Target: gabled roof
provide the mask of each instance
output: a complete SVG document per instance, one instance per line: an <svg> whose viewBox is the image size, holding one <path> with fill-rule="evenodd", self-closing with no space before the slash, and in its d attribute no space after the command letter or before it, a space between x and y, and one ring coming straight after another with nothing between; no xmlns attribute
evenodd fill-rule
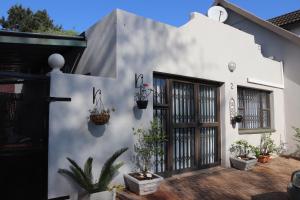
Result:
<svg viewBox="0 0 300 200"><path fill-rule="evenodd" d="M276 25L281 27L287 25L297 22L300 22L300 10L296 10L298 11L294 11L280 16L269 19L268 21Z"/></svg>
<svg viewBox="0 0 300 200"><path fill-rule="evenodd" d="M300 45L300 38L299 36L276 25L268 21L264 20L245 10L240 8L237 6L225 0L215 0L214 5L220 5L233 11L247 19L252 22L286 39L292 42L297 45Z"/></svg>

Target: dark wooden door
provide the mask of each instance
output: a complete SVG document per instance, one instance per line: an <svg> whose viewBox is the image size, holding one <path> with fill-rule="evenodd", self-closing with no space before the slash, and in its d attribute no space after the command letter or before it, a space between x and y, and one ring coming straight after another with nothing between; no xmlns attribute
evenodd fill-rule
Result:
<svg viewBox="0 0 300 200"><path fill-rule="evenodd" d="M162 157L156 157L155 168L158 173L168 172L177 173L218 165L220 158L219 103L219 84L206 82L196 79L178 78L159 74L154 74L154 117L157 117L162 125L162 129L166 134L169 140L162 146L165 150L165 155Z"/></svg>
<svg viewBox="0 0 300 200"><path fill-rule="evenodd" d="M36 80L31 80L27 75L25 81L18 76L0 77L0 79L0 161L1 165L0 178L0 185L2 189L2 196L12 200L17 199L47 199L48 154L48 121L49 103L46 98L49 97L49 77L43 77Z"/></svg>

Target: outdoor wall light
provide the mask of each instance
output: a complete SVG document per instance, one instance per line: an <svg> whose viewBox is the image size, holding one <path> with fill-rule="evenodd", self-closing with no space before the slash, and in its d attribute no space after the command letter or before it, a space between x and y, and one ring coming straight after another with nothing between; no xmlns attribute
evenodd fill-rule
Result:
<svg viewBox="0 0 300 200"><path fill-rule="evenodd" d="M53 70L54 71L60 72L60 69L64 66L65 62L65 60L63 56L57 53L55 53L51 55L48 58L48 63L49 65Z"/></svg>
<svg viewBox="0 0 300 200"><path fill-rule="evenodd" d="M234 72L236 68L236 63L232 61L231 60L228 64L228 68L230 72Z"/></svg>

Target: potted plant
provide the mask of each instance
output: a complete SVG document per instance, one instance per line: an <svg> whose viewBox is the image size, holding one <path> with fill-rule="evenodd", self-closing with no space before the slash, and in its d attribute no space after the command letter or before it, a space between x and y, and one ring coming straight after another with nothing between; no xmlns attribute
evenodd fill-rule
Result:
<svg viewBox="0 0 300 200"><path fill-rule="evenodd" d="M115 160L129 148L122 148L114 153L104 164L99 177L95 183L92 172L92 168L93 158L89 157L86 161L82 169L73 159L67 158L70 163L70 170L64 169L59 169L58 172L69 177L79 185L83 190L84 188L84 192L81 196L81 199L90 200L102 199L105 200L115 200L115 193L111 191L108 191L108 186L118 170L123 164L123 162L118 163L114 164Z"/></svg>
<svg viewBox="0 0 300 200"><path fill-rule="evenodd" d="M239 140L232 144L230 150L230 152L232 153L232 157L231 155L230 160L231 166L237 169L242 170L248 170L253 168L257 162L257 160L255 157L251 157L250 158L249 153L252 152L253 146L249 144L246 140Z"/></svg>
<svg viewBox="0 0 300 200"><path fill-rule="evenodd" d="M145 83L140 85L138 90L135 95L136 103L137 103L137 107L140 109L146 109L148 104L148 97L151 93L154 90L146 87L150 86L149 85Z"/></svg>
<svg viewBox="0 0 300 200"><path fill-rule="evenodd" d="M110 109L100 109L96 107L95 107L91 110L89 110L90 114L90 119L94 124L99 125L103 125L109 122L110 116ZM112 109L113 112L116 110Z"/></svg>
<svg viewBox="0 0 300 200"><path fill-rule="evenodd" d="M284 144L282 143L278 146L275 145L274 141L271 137L271 133L264 133L261 138L260 145L259 147L254 147L254 151L257 158L258 158L258 162L262 163L266 163L270 161L272 152L273 153L281 153L284 148Z"/></svg>
<svg viewBox="0 0 300 200"><path fill-rule="evenodd" d="M163 156L164 152L160 144L166 141L166 138L159 125L157 120L155 119L150 122L150 128L146 130L141 128L135 129L133 127L133 134L137 137L137 141L134 146L134 150L136 154L137 161L136 163L139 171L127 174L124 175L124 179L126 187L133 192L139 195L145 195L150 194L156 192L159 185L163 178L156 174L150 172L151 165L153 162L153 157L157 155Z"/></svg>

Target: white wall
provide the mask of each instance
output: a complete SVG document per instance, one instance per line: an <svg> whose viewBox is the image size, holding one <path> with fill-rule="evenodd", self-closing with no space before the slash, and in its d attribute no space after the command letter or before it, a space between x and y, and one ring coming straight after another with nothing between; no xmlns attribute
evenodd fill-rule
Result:
<svg viewBox="0 0 300 200"><path fill-rule="evenodd" d="M98 178L102 166L106 159L123 146L132 148L133 143L131 127L143 126L151 117L145 114L140 115L139 111L135 112L134 105L134 88L131 86L134 85L134 75L128 79L124 79L124 82L110 78L92 77L81 75L60 74L51 77L51 96L58 97L72 97L72 102L53 102L50 104L49 143L49 155L48 194L49 198L64 195L76 195L76 188L72 182L56 172L60 168L68 168L69 164L65 157L70 157L82 165L89 156L94 157L94 171L97 175L93 178ZM104 126L97 126L89 121L89 109L93 109L92 96L92 87L102 90L104 104L108 109L113 107L117 110L111 114L110 122ZM119 160L126 161L126 165L121 168L119 172L129 172L132 168L130 160L132 153L132 149L130 149L121 156ZM113 181L116 183L122 183L122 176L120 175Z"/></svg>
<svg viewBox="0 0 300 200"><path fill-rule="evenodd" d="M288 30L300 36L300 24L298 21L298 23L290 25L291 26L287 27L287 31Z"/></svg>
<svg viewBox="0 0 300 200"><path fill-rule="evenodd" d="M252 78L283 86L282 63L269 59L263 57L257 44L255 44L253 36L240 31L227 25L213 21L200 14L196 14L196 17L183 26L178 28L159 23L122 11L118 10L117 15L117 25L118 29L117 34L117 65L118 75L123 76L127 73L143 73L148 81L152 82L152 75L153 71L187 76L216 81L224 83L221 89L221 104L222 146L222 164L228 166L229 164L229 155L228 150L232 142L238 139L247 137L250 143L259 144L260 138L260 134L243 135L239 134L237 129L233 129L230 123L229 108L229 99L232 97L237 98L236 86L244 86L268 90L272 91L274 96L273 106L274 128L277 131L272 135L278 145L281 138L284 142L284 121L281 120L284 113L283 102L283 93L282 89L267 87L255 84L251 84L247 82L247 78ZM227 65L230 61L236 62L237 68L233 74L229 72ZM234 90L230 90L231 82L234 86ZM149 108L147 112L153 112Z"/></svg>
<svg viewBox="0 0 300 200"><path fill-rule="evenodd" d="M178 28L160 23L119 10L116 10L102 22L100 22L87 31L88 46L77 68L84 72L90 71L94 77L89 76L64 74L51 77L51 96L71 97L73 102L55 102L50 104L49 154L49 197L73 193L77 190L71 183L57 173L57 169L69 166L65 157L69 156L82 164L89 155L95 157L97 172L107 157L120 147L127 146L131 148L121 159L126 160L126 166L122 167L121 172L128 172L132 169L130 158L132 154L133 140L131 128L147 124L152 119L153 111L151 98L147 109L143 111L135 109L134 94L134 73L143 73L145 82L152 84L154 71L212 80L224 83L221 87L221 120L222 162L223 166L229 166L229 148L231 143L240 138L247 138L252 144L259 144L260 134L242 135L230 125L229 106L229 98L237 98L236 87L239 85L272 91L274 97L272 101L275 132L273 136L277 144L284 138L284 131L283 91L279 88L264 86L247 82L247 78L253 78L282 86L282 63L264 58L261 54L252 36L229 26L211 20L197 13L195 18L183 26ZM111 115L110 123L105 126L94 126L88 122L88 111L92 106L92 86L102 90L105 105L116 108L116 112ZM108 34L107 29L116 34L116 42L112 47L117 51L110 51L111 45L103 45L103 33L107 40L110 40L109 35L114 38L115 34ZM116 60L107 65L101 65L103 56L110 57L116 56ZM233 74L229 72L227 65L230 61L236 62L237 68ZM102 25L115 18L115 23L109 24L117 29L115 30ZM104 73L110 68L114 73ZM121 181L120 175L115 181ZM93 45L89 45L89 41L93 41ZM231 82L234 88L231 90Z"/></svg>
<svg viewBox="0 0 300 200"><path fill-rule="evenodd" d="M248 33L254 35L255 41L261 45L263 55L267 57L273 56L277 60L283 62L284 74L284 80L285 86L284 90L285 124L286 124L285 128L287 145L288 149L288 153L292 153L296 150L296 146L293 137L294 133L293 126L300 127L300 93L297 91L300 91L300 79L299 81L300 73L300 47L294 44L290 40L285 39L278 35L248 20L236 13L227 9L229 13L229 17L226 23L240 30Z"/></svg>

